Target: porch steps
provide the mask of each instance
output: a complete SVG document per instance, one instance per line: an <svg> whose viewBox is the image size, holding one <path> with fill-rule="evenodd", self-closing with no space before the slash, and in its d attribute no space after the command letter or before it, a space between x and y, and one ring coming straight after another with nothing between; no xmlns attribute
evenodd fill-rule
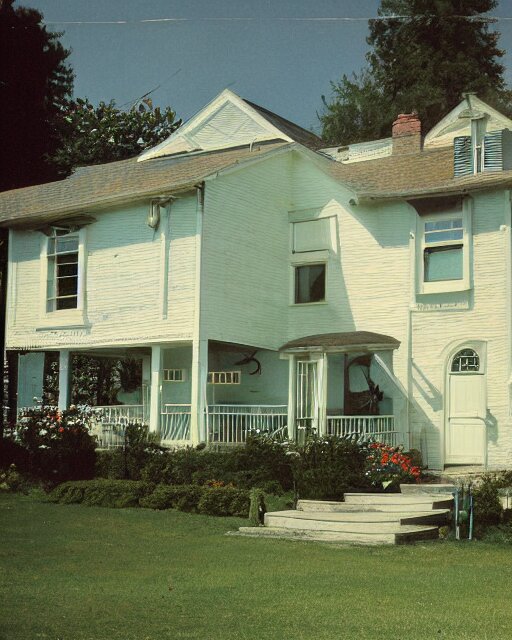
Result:
<svg viewBox="0 0 512 640"><path fill-rule="evenodd" d="M409 496L416 495L435 495L442 494L453 495L457 488L456 484L450 483L431 483L427 484L406 484L400 485L401 494Z"/></svg>
<svg viewBox="0 0 512 640"><path fill-rule="evenodd" d="M241 527L239 531L241 535L287 538L298 540L313 540L357 544L403 544L421 540L437 539L439 535L439 527L448 523L453 502L452 496L423 494L418 495L347 493L344 502L305 500L299 500L296 510L265 513L265 527Z"/></svg>

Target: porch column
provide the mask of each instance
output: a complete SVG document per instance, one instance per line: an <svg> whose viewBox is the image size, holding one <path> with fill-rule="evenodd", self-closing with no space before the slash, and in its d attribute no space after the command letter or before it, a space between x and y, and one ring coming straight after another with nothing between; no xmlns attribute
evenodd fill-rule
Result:
<svg viewBox="0 0 512 640"><path fill-rule="evenodd" d="M207 429L208 416L205 415L207 407L206 389L208 366L208 340L194 340L192 347L191 391L191 430L190 437L194 445L207 441L208 436Z"/></svg>
<svg viewBox="0 0 512 640"><path fill-rule="evenodd" d="M141 389L142 397L143 413L143 417L144 421L149 423L150 413L150 398L149 394L151 386L151 356L147 355L142 357L142 378Z"/></svg>
<svg viewBox="0 0 512 640"><path fill-rule="evenodd" d="M59 353L59 385L58 408L60 410L65 410L69 408L71 397L71 354L69 350L61 350Z"/></svg>
<svg viewBox="0 0 512 640"><path fill-rule="evenodd" d="M162 352L162 347L159 345L153 345L151 348L151 376L150 399L150 405L149 428L151 432L158 432L160 422L161 406L161 374Z"/></svg>
<svg viewBox="0 0 512 640"><path fill-rule="evenodd" d="M296 357L292 354L288 356L289 368L289 384L288 407L287 425L288 429L288 439L294 441L296 440L297 431L296 428Z"/></svg>
<svg viewBox="0 0 512 640"><path fill-rule="evenodd" d="M318 404L317 410L318 422L318 436L325 436L327 431L327 426L326 422L327 416L327 386L328 366L327 353L323 353L317 364L318 369L318 388L317 392Z"/></svg>

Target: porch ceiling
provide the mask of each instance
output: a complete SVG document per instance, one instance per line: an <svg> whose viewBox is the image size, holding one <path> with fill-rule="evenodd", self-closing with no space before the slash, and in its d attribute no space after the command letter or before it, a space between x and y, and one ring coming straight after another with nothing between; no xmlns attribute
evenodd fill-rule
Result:
<svg viewBox="0 0 512 640"><path fill-rule="evenodd" d="M371 352L384 350L397 349L400 345L400 341L390 336L366 331L355 331L351 332L329 333L308 336L296 339L288 342L279 349L282 352L326 351L331 352L356 352L367 351Z"/></svg>

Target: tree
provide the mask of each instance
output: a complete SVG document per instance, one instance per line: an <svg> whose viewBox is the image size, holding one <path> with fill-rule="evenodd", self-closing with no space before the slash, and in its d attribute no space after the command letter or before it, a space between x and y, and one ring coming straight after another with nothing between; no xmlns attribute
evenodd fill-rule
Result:
<svg viewBox="0 0 512 640"><path fill-rule="evenodd" d="M175 120L176 114L169 106L164 111L158 107L154 108L150 98L141 99L128 112L117 108L113 100L108 103L102 102L95 108L88 99L78 99L69 104L61 124L59 135L59 147L51 159L62 173L68 173L76 167L104 163L133 157L145 149L155 145L166 138L181 125L181 120Z"/></svg>
<svg viewBox="0 0 512 640"><path fill-rule="evenodd" d="M418 111L425 133L461 101L463 92L474 91L481 98L509 114L512 94L507 88L503 77L504 67L498 61L505 53L498 48L499 33L489 30L490 19L483 15L498 6L497 0L382 0L378 14L381 19L370 20L370 34L366 41L373 48L367 55L367 68L350 78L345 75L338 84L332 83L333 98L329 103L324 97L325 110L321 117L324 137L331 142L346 143L389 136L392 122L399 112Z"/></svg>
<svg viewBox="0 0 512 640"><path fill-rule="evenodd" d="M59 41L60 33L48 31L42 21L43 15L35 10L22 7L13 9L13 0L0 0L0 103L3 107L0 122L0 191L40 183L56 178L56 170L45 158L55 152L58 143L56 133L62 113L73 87L73 72L66 62L70 53Z"/></svg>

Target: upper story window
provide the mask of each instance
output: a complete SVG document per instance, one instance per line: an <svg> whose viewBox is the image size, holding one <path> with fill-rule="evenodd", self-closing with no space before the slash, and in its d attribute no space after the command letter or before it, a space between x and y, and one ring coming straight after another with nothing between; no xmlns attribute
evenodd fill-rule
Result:
<svg viewBox="0 0 512 640"><path fill-rule="evenodd" d="M445 211L441 202L431 206L431 213L419 216L419 249L418 253L419 293L425 294L467 290L470 286L470 219L467 207L460 200L455 202L446 202ZM416 207L421 213L421 207Z"/></svg>
<svg viewBox="0 0 512 640"><path fill-rule="evenodd" d="M52 234L47 240L47 277L46 312L69 309L77 309L79 305L80 280L79 265L79 257L80 237L79 232L71 232L65 229L53 229Z"/></svg>
<svg viewBox="0 0 512 640"><path fill-rule="evenodd" d="M327 266L330 256L335 250L335 218L330 216L305 219L299 219L290 223L291 233L291 274L292 272L290 303L297 305L326 302L326 286Z"/></svg>
<svg viewBox="0 0 512 640"><path fill-rule="evenodd" d="M454 177L461 177L482 172L499 171L512 169L512 131L507 129L485 132L485 122L482 118L472 121L472 136L459 136L454 138Z"/></svg>
<svg viewBox="0 0 512 640"><path fill-rule="evenodd" d="M299 304L321 302L325 300L326 264L309 264L305 265L300 265L295 267L295 295L294 300L295 304Z"/></svg>

